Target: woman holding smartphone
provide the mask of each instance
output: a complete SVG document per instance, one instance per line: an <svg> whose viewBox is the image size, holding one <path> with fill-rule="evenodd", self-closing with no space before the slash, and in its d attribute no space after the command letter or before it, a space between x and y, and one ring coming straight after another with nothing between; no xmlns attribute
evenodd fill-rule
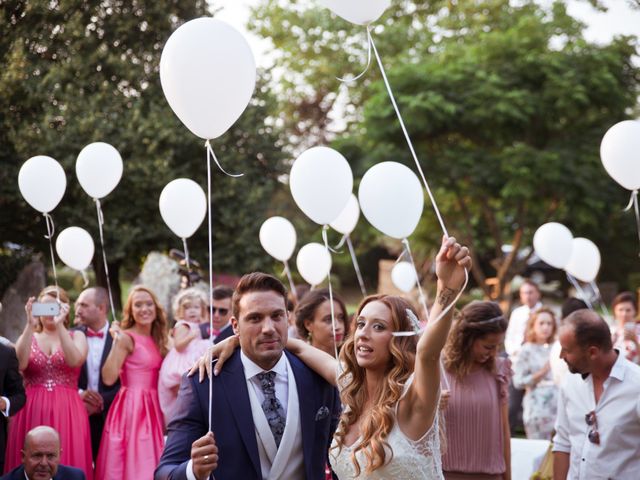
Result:
<svg viewBox="0 0 640 480"><path fill-rule="evenodd" d="M69 299L65 290L50 285L39 293L36 304L33 296L26 303L27 322L23 332L16 342L16 351L20 369L24 377L27 398L25 406L11 420L6 454L5 473L21 464L21 451L26 433L36 426L44 425L51 426L59 433L61 448L60 460L62 464L82 469L89 480L93 478L90 432L87 413L77 390L80 369L86 358L88 349L85 335L79 331L69 331Z"/></svg>

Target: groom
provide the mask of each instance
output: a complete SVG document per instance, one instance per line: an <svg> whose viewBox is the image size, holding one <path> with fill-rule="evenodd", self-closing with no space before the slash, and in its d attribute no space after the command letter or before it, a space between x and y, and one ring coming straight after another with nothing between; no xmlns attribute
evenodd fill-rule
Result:
<svg viewBox="0 0 640 480"><path fill-rule="evenodd" d="M159 465L155 473L155 480L208 479L212 471L217 479L269 480L290 479L324 480L328 449L340 414L340 404L336 389L327 383L284 348L287 338L286 290L278 278L262 273L251 273L242 277L233 296L231 321L235 332L239 337L240 347L227 361L219 375L213 378L212 434L208 433L209 381L200 384L195 377L183 379L178 398L177 412L168 429L168 439Z"/></svg>

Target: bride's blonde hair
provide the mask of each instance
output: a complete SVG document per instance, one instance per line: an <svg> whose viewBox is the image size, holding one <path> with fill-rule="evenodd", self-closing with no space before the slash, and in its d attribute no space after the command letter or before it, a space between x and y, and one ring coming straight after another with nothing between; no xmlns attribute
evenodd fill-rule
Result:
<svg viewBox="0 0 640 480"><path fill-rule="evenodd" d="M389 344L390 358L385 370L384 380L380 384L371 401L372 408L360 422L360 441L351 452L351 459L355 468L356 476L360 475L362 468L355 455L362 450L366 460L363 471L368 474L385 465L394 456L388 445L386 439L395 422L394 408L402 395L405 383L414 370L417 336L404 337L392 337ZM378 301L387 306L391 312L391 331L413 331L413 325L407 314L407 310L411 310L416 317L418 316L412 305L403 298L385 295L373 295L365 298L358 308L353 327L340 352L340 360L344 368L338 380L341 387L341 400L344 408L335 436L337 448L342 450L346 433L362 416L368 393L365 383L366 377L365 369L358 365L355 354L355 340L354 336L360 314L363 308L371 302ZM387 452L391 452L391 458L387 459Z"/></svg>

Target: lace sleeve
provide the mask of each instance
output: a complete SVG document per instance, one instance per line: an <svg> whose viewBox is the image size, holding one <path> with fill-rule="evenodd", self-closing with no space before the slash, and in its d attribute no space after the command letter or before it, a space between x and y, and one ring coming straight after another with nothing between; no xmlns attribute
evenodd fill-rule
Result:
<svg viewBox="0 0 640 480"><path fill-rule="evenodd" d="M496 358L496 379L498 383L498 392L501 405L508 402L508 388L511 378L513 374L511 367L511 361L507 358Z"/></svg>

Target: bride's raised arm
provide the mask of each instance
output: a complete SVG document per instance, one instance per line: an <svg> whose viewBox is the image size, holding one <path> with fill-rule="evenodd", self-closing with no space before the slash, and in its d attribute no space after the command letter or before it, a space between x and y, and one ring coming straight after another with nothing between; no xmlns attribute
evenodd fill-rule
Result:
<svg viewBox="0 0 640 480"><path fill-rule="evenodd" d="M460 245L452 236L444 240L436 259L437 289L435 301L430 312L428 325L418 341L414 373L414 379L407 397L410 411L409 415L418 414L424 418L430 419L428 423L431 424L439 399L440 375L440 354L445 344L451 327L454 308L453 303L464 285L466 277L465 269L469 271L472 263L468 248ZM452 306L443 317L438 319L448 306Z"/></svg>

